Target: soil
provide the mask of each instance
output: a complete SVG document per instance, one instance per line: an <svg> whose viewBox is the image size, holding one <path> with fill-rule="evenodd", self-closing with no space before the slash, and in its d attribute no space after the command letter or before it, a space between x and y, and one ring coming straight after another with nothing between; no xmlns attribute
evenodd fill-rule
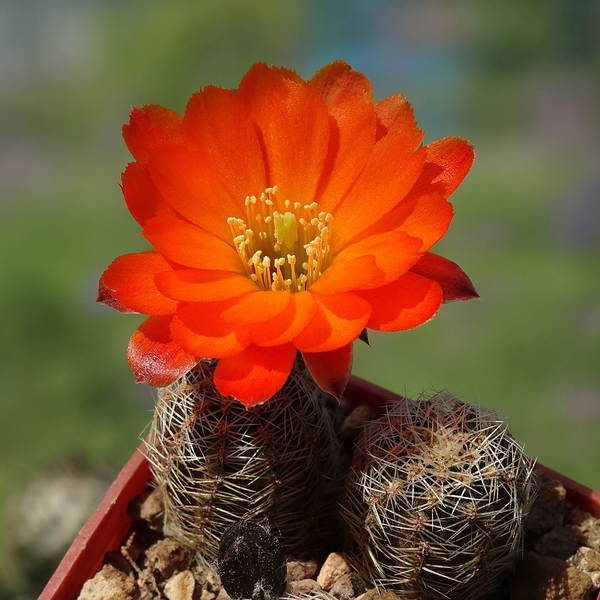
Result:
<svg viewBox="0 0 600 600"><path fill-rule="evenodd" d="M597 598L600 585L600 520L568 504L564 487L541 471L536 471L540 490L526 520L526 535L523 555L500 589L481 596L496 600L579 600ZM131 504L132 527L122 550L107 553L103 570L85 584L78 600L225 600L229 598L220 585L213 565L205 564L180 542L162 534L162 505L157 490L148 490ZM288 593L294 596L327 598L372 600L376 597L391 600L399 597L393 593L374 588L354 571L342 552L334 552L324 561L309 560L288 562Z"/></svg>

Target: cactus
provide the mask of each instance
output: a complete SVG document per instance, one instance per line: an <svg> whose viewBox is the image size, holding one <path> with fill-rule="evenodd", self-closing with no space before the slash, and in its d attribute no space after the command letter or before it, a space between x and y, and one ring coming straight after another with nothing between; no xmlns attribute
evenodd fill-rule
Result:
<svg viewBox="0 0 600 600"><path fill-rule="evenodd" d="M335 508L335 493L339 478L339 448L328 411L324 407L321 391L300 366L295 367L283 388L268 402L248 409L233 398L223 397L215 388L212 377L216 362L205 360L176 383L160 392L147 443L147 452L157 486L162 490L165 507L165 532L192 547L209 563L215 562L222 533L230 523L243 519L251 519L260 523L268 522L272 530L281 540L285 553L298 557L308 553L317 553L321 542L332 522L331 515Z"/></svg>
<svg viewBox="0 0 600 600"><path fill-rule="evenodd" d="M381 418L366 425L357 443L353 463L342 502L342 515L349 529L351 558L362 574L379 586L397 593L403 598L425 599L452 598L471 600L484 596L497 586L513 565L522 547L524 517L535 495L531 464L497 413L462 402L446 391L418 400L403 399L390 406Z"/></svg>

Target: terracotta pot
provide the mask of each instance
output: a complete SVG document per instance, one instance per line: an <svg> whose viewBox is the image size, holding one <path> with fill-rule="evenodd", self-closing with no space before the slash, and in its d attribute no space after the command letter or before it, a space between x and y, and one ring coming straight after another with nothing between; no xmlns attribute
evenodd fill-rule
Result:
<svg viewBox="0 0 600 600"><path fill-rule="evenodd" d="M82 529L43 591L38 600L72 600L77 597L84 583L101 569L106 552L119 549L124 542L130 526L131 520L127 512L128 504L148 487L151 480L151 473L147 462L144 457L144 443L142 443L120 473L93 514ZM352 376L346 391L346 397L354 404L369 404L376 413L381 413L382 406L388 401L397 398L396 394L373 384ZM600 519L600 493L590 489L552 470L538 464L537 467L542 469L565 486L568 500L594 516Z"/></svg>

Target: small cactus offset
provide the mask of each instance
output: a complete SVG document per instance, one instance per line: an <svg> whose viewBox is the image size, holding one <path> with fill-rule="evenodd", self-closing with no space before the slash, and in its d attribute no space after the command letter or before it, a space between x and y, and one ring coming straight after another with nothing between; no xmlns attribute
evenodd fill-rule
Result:
<svg viewBox="0 0 600 600"><path fill-rule="evenodd" d="M342 502L342 515L348 526L353 559L363 575L381 587L398 593L402 598L427 599L450 598L474 600L491 592L512 567L522 547L523 521L535 494L532 466L498 414L486 409L464 403L446 391L416 401L404 399L388 407L383 417L366 425L357 443L353 466Z"/></svg>
<svg viewBox="0 0 600 600"><path fill-rule="evenodd" d="M241 519L267 523L280 539L287 554L296 556L317 550L322 536L331 525L339 476L339 450L329 415L322 402L320 389L304 375L302 369L294 368L284 387L268 403L248 408L232 398L223 397L215 388L212 377L216 361L202 361L199 365L174 384L160 392L148 439L147 450L156 485L162 490L165 507L165 531L192 547L208 562L214 562L222 535L228 525Z"/></svg>

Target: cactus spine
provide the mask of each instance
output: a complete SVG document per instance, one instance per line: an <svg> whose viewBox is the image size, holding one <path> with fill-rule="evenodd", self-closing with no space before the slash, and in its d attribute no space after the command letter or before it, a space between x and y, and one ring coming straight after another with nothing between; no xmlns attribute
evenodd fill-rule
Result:
<svg viewBox="0 0 600 600"><path fill-rule="evenodd" d="M342 504L342 515L348 526L354 560L364 576L386 589L396 591L403 598L425 599L450 598L474 600L497 586L515 561L522 546L523 520L534 497L532 466L523 453L522 448L511 436L504 421L494 412L464 403L445 392L415 401L406 398L388 407L383 417L368 424L360 436Z"/></svg>
<svg viewBox="0 0 600 600"><path fill-rule="evenodd" d="M268 521L272 530L280 539L287 554L299 556L316 550L334 508L334 494L340 453L329 415L322 403L320 389L298 368L294 368L284 387L271 401L248 409L234 399L221 396L211 380L215 362L204 361L174 384L160 392L148 439L148 456L157 486L162 489L165 505L165 531L192 547L209 562L215 561L221 536L228 525L240 519L249 519L259 522Z"/></svg>

